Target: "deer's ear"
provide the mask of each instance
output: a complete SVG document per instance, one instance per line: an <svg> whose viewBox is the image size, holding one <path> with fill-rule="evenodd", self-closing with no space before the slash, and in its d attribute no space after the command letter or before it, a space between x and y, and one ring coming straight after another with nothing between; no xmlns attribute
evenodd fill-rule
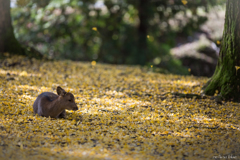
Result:
<svg viewBox="0 0 240 160"><path fill-rule="evenodd" d="M66 91L59 86L57 88L57 94L60 96L64 96L66 93Z"/></svg>

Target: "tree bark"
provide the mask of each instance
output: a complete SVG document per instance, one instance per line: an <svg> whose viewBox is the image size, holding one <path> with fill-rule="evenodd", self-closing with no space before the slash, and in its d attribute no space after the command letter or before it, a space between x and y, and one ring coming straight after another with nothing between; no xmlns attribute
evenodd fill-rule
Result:
<svg viewBox="0 0 240 160"><path fill-rule="evenodd" d="M238 70L238 66L240 67L240 0L227 0L225 20L225 24L224 28L223 39L221 43L220 54L218 61L218 63L216 67L215 72L204 88L204 93L208 95L214 95L217 90L219 94L223 99L228 100L240 101L240 71Z"/></svg>
<svg viewBox="0 0 240 160"><path fill-rule="evenodd" d="M139 15L139 21L140 21L138 29L138 52L136 56L136 64L144 65L147 60L147 39L149 20L149 12L148 8L150 4L149 5L149 0L140 0L139 3L138 9Z"/></svg>
<svg viewBox="0 0 240 160"><path fill-rule="evenodd" d="M10 0L0 0L0 54L6 52L18 54L24 54L24 51L19 43L16 39L14 35L14 33L11 21L10 8Z"/></svg>

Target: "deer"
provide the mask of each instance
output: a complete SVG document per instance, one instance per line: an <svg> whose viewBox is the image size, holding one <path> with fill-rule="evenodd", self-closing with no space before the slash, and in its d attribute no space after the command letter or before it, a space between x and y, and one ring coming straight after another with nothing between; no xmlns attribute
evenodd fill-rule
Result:
<svg viewBox="0 0 240 160"><path fill-rule="evenodd" d="M75 102L74 94L67 92L59 86L56 88L57 94L50 92L44 92L39 95L38 96L35 101L33 105L33 107L34 113L39 115L39 116L55 118L66 118L66 113L65 109L74 111L78 110L78 108Z"/></svg>

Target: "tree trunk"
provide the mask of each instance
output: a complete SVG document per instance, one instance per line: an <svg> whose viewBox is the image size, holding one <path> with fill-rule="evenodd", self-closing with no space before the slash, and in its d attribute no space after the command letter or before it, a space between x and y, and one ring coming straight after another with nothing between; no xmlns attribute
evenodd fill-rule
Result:
<svg viewBox="0 0 240 160"><path fill-rule="evenodd" d="M24 51L19 43L16 39L14 35L13 29L11 21L10 8L10 0L0 0L0 54L6 52L20 54L24 54Z"/></svg>
<svg viewBox="0 0 240 160"><path fill-rule="evenodd" d="M238 70L238 66L240 67L240 0L228 0L227 3L226 8L225 23L223 37L221 44L220 54L215 72L211 78L205 86L204 89L205 94L209 95L213 95L217 91L223 99L228 100L240 101L240 71Z"/></svg>
<svg viewBox="0 0 240 160"><path fill-rule="evenodd" d="M149 0L140 0L139 3L138 10L139 18L140 24L139 22L138 33L138 52L136 56L136 63L142 65L144 65L147 60L147 39L149 20L149 9L148 9L150 4Z"/></svg>

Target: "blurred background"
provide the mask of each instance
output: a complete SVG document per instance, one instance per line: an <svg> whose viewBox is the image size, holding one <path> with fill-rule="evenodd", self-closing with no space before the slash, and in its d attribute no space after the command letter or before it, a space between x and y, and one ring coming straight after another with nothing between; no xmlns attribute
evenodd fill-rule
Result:
<svg viewBox="0 0 240 160"><path fill-rule="evenodd" d="M40 0L11 0L11 11L15 35L22 45L33 47L42 54L51 59L68 59L76 61L94 61L102 63L136 65L140 65L144 68L150 68L154 71L164 73L169 73L186 75L205 76L210 77L214 72L217 61L224 24L225 8L225 0Z"/></svg>

